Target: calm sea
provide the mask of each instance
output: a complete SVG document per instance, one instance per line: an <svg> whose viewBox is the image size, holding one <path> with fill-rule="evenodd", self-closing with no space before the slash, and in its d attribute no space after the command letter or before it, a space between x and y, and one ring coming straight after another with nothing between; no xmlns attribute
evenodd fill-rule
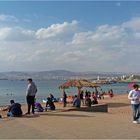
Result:
<svg viewBox="0 0 140 140"><path fill-rule="evenodd" d="M27 83L26 81L10 80L0 80L0 105L2 105L9 104L9 100L14 99L16 102L25 103L26 101L25 97L26 93ZM57 98L61 97L62 95L61 90L59 90L58 86L65 82L64 80L37 80L33 82L35 82L38 88L37 97L37 101L42 102L42 100L47 98L47 96L51 93ZM119 94L128 92L130 89L127 88L128 83L116 83L114 84L102 85L101 87L104 91L108 91L109 89L113 89L114 93ZM66 90L66 93L69 95L75 95L77 92L77 88L70 88ZM87 90L94 91L94 88L83 88L83 90ZM100 87L98 90L100 91Z"/></svg>

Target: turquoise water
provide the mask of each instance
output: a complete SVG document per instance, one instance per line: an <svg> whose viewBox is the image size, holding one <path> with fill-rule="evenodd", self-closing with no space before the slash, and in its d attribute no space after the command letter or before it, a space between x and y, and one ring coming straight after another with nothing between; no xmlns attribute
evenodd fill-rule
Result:
<svg viewBox="0 0 140 140"><path fill-rule="evenodd" d="M25 97L26 93L27 83L26 81L10 80L0 80L0 105L2 105L9 104L9 100L12 99L14 99L16 102L25 103L26 101ZM45 80L39 81L41 80L37 80L33 82L35 82L38 88L37 96L37 100L40 102L44 99L46 99L49 94L52 93L56 98L61 97L62 94L58 87L63 83L66 81L62 80ZM130 89L127 88L128 83L114 83L116 84L102 85L101 87L103 90L108 91L109 89L113 89L114 93L119 94L128 92ZM70 89L66 89L66 93L69 95L75 95L77 92L77 88L68 88ZM92 91L95 89L89 88L83 88L83 90L88 90ZM100 91L100 87L98 90Z"/></svg>

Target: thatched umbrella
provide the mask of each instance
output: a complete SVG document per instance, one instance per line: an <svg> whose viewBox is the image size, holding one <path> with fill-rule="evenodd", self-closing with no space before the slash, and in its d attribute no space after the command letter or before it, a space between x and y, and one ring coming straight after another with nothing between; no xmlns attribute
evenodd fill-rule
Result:
<svg viewBox="0 0 140 140"><path fill-rule="evenodd" d="M100 86L87 80L68 80L68 81L59 86L59 88L64 90L65 89L69 88L70 87L77 87L78 89L78 96L80 96L80 92L82 87L87 87L96 88Z"/></svg>

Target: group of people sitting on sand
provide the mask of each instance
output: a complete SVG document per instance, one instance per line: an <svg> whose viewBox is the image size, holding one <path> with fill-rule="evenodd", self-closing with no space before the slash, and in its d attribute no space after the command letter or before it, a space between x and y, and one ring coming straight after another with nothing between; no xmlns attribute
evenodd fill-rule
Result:
<svg viewBox="0 0 140 140"><path fill-rule="evenodd" d="M16 103L14 100L10 100L10 105L6 107L1 109L1 111L7 111L7 117L21 117L23 114L22 107L21 109L21 104L20 103ZM37 102L34 103L34 111L37 112L42 112L50 110L55 110L55 105L53 101L50 96L47 98L46 105L45 107L42 107L41 103ZM1 115L0 117L2 117Z"/></svg>
<svg viewBox="0 0 140 140"><path fill-rule="evenodd" d="M46 102L46 106L44 109L42 106L39 102L36 102L35 105L35 112L42 112L50 110L55 110L55 105L53 101L50 97L48 97Z"/></svg>
<svg viewBox="0 0 140 140"><path fill-rule="evenodd" d="M80 101L78 101L77 97L78 98L77 96L76 96L73 102L74 102L74 106L77 106L75 105L75 101L76 99L77 103L81 102L83 106L87 106L90 107L91 105L98 104L98 99L104 99L104 95L110 95L108 96L112 98L114 96L113 91L112 89L109 90L107 94L105 93L107 92L103 92L101 88L101 92L100 92L96 89L95 91L91 92L86 90L84 93L83 89L81 92L80 90ZM79 103L78 106L76 107L79 107Z"/></svg>
<svg viewBox="0 0 140 140"><path fill-rule="evenodd" d="M102 90L101 88L101 93L98 95L100 95L99 98L102 99L100 98L104 99L104 96L109 96L111 99L114 95L112 88L111 90L110 88L107 92L103 91Z"/></svg>
<svg viewBox="0 0 140 140"><path fill-rule="evenodd" d="M96 94L93 90L92 94L91 92L86 90L84 94L84 92L83 89L80 93L80 99L83 105L86 106L91 106L93 104L98 104L97 97L97 92Z"/></svg>
<svg viewBox="0 0 140 140"><path fill-rule="evenodd" d="M27 113L25 113L26 115L30 114L30 109L33 115L35 111L40 112L46 111L49 110L55 110L54 99L53 95L51 93L50 95L47 99L45 108L43 108L41 104L35 101L35 97L37 92L37 87L31 78L27 79L28 84L26 92L26 98L28 109L27 108ZM14 100L10 100L10 105L5 108L1 108L1 111L8 111L7 113L7 117L18 117L22 116L23 112L21 106L21 104L20 103L16 103ZM0 117L2 117L1 115Z"/></svg>
<svg viewBox="0 0 140 140"><path fill-rule="evenodd" d="M64 97L60 98L60 102L63 102L63 107L66 107L67 105L67 103L72 103L73 107L80 107L82 103L83 106L88 106L89 107L94 104L98 104L97 97L95 93L93 91L92 95L90 91L86 91L84 96L84 91L83 90L79 92L81 93L79 94L74 96L70 95L68 97L66 93L64 90L63 96Z"/></svg>
<svg viewBox="0 0 140 140"><path fill-rule="evenodd" d="M80 90L80 98L78 98L75 94L75 97L73 101L73 106L79 107L81 104L81 102L83 106L87 106L90 107L91 105L98 104L98 99L104 99L104 95L107 95L112 98L114 96L113 91L111 88L108 92L108 93L102 91L102 88L100 93L96 88L96 90L91 93L91 92L86 90L84 93L83 89L81 92Z"/></svg>
<svg viewBox="0 0 140 140"><path fill-rule="evenodd" d="M76 94L74 97L73 102L73 107L80 107L82 103L83 106L86 106L91 107L91 105L96 104L98 104L97 97L95 93L93 91L92 95L91 92L87 91L86 91L84 96L84 92L83 89L80 93L80 97L79 98Z"/></svg>
<svg viewBox="0 0 140 140"><path fill-rule="evenodd" d="M40 103L35 101L35 97L37 92L37 87L31 78L30 78L28 79L27 80L28 84L26 92L26 98L28 109L27 108L27 113L25 113L27 115L31 113L34 114L35 110L37 112L41 112L49 110L55 110L55 103L54 105L55 100L56 100L52 94L51 93L47 99L45 108L44 109ZM84 94L84 92L83 90L81 91L80 92L79 96L75 95L75 97L73 99L73 106L76 107L80 107L82 102L83 106L87 106L89 107L94 104L98 104L98 100L96 100L100 97L97 95L100 95L96 88L96 91L91 93L91 92L86 90ZM8 111L7 114L8 117L21 116L23 113L22 109L21 108L21 104L17 103L16 104L14 100L10 100L11 105L1 110L4 111ZM67 101L67 95L65 91L64 91L62 100L63 102L63 107L66 107ZM109 92L110 97L113 97L113 92L111 89ZM30 111L31 109L31 112Z"/></svg>

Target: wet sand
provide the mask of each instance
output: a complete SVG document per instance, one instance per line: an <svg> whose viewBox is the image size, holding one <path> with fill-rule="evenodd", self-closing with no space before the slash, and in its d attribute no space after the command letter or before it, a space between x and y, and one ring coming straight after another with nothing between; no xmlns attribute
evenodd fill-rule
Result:
<svg viewBox="0 0 140 140"><path fill-rule="evenodd" d="M33 115L24 116L20 118L9 118L5 117L1 119L0 120L0 138L3 139L5 138L10 139L66 139L136 139L140 138L140 124L133 124L132 121L132 115L130 103L128 99L127 98L127 94L123 94L121 95L116 95L112 98L106 97L105 99L99 100L99 104L106 103L108 104L108 113L99 112L95 112L69 111L71 107L71 105L67 105L69 106L65 108L63 108L61 104L57 104L56 111L50 111L41 113L37 113ZM27 109L27 105L23 105L24 114L25 113ZM2 115L5 116L4 111L3 113L1 112Z"/></svg>

